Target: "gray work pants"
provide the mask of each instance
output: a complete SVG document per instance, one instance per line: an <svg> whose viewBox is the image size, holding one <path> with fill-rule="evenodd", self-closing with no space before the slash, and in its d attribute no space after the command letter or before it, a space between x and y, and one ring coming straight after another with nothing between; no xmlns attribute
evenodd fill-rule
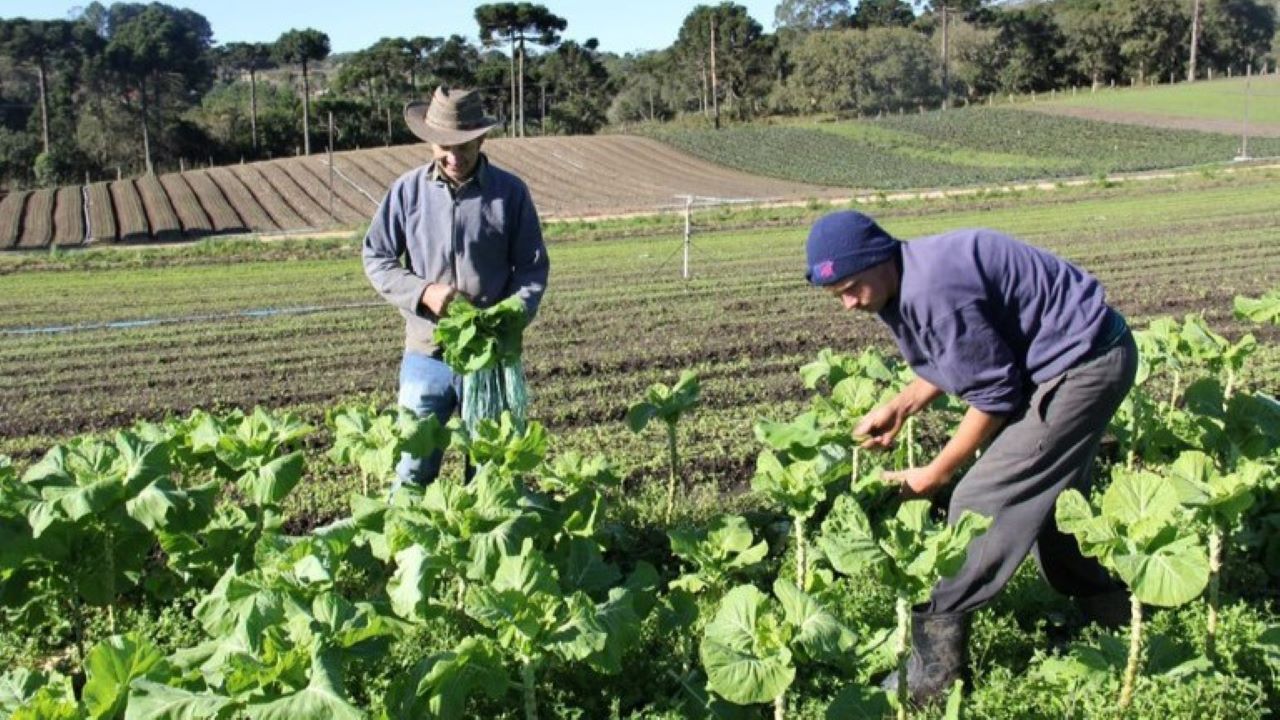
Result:
<svg viewBox="0 0 1280 720"><path fill-rule="evenodd" d="M934 613L970 612L986 604L1004 587L1033 546L1042 575L1053 588L1070 596L1089 596L1119 588L1096 560L1082 556L1074 538L1059 531L1054 520L1055 501L1065 488L1074 488L1089 496L1092 464L1108 422L1133 384L1139 354L1129 332L1107 351L1086 360L1035 388L1025 409L1013 415L974 465L958 483L950 501L949 518L953 523L964 510L971 510L993 519L988 531L970 545L965 564L956 576L939 581L924 611Z"/></svg>

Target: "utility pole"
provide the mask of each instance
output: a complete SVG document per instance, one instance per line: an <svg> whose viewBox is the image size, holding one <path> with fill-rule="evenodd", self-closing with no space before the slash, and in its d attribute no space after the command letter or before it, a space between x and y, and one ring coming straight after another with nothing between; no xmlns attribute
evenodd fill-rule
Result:
<svg viewBox="0 0 1280 720"><path fill-rule="evenodd" d="M1198 47L1198 41L1200 21L1201 0L1193 0L1193 7L1188 74L1187 78L1188 82L1194 82L1196 78Z"/></svg>
<svg viewBox="0 0 1280 720"><path fill-rule="evenodd" d="M945 2L941 7L942 33L942 40L941 59L942 63L941 82L943 97L942 107L945 109L949 107L949 61L948 8Z"/></svg>
<svg viewBox="0 0 1280 720"><path fill-rule="evenodd" d="M329 192L328 203L328 208L331 219L335 219L333 208L334 202L334 172L335 174L333 155L334 133L334 122L332 110L328 114L328 188Z"/></svg>
<svg viewBox="0 0 1280 720"><path fill-rule="evenodd" d="M545 129L546 103L545 80L540 82L541 97L540 98L540 134L545 136L547 134Z"/></svg>
<svg viewBox="0 0 1280 720"><path fill-rule="evenodd" d="M714 129L720 129L720 117L718 103L718 90L716 71L716 19L714 14L711 15L710 32L711 41L710 54L711 88L714 122Z"/></svg>

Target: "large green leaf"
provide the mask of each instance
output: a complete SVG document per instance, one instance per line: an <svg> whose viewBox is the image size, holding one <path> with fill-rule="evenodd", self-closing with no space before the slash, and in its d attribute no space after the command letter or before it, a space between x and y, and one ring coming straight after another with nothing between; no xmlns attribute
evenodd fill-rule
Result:
<svg viewBox="0 0 1280 720"><path fill-rule="evenodd" d="M6 716L14 711L35 694L37 690L49 683L49 678L44 674L19 667L10 670L0 676L0 716Z"/></svg>
<svg viewBox="0 0 1280 720"><path fill-rule="evenodd" d="M1280 325L1280 289L1271 291L1256 299L1240 296L1234 297L1234 308L1235 316L1239 319L1246 319L1258 323L1268 323Z"/></svg>
<svg viewBox="0 0 1280 720"><path fill-rule="evenodd" d="M129 692L129 685L133 680L165 670L164 655L150 643L135 633L110 637L94 646L85 660L86 681L83 691L83 700L90 716L96 720L115 718L124 709Z"/></svg>
<svg viewBox="0 0 1280 720"><path fill-rule="evenodd" d="M236 705L232 699L207 692L199 693L145 679L137 679L130 685L125 720L222 720L230 717Z"/></svg>
<svg viewBox="0 0 1280 720"><path fill-rule="evenodd" d="M581 591L593 596L600 596L621 579L621 573L614 564L605 562L599 546L595 540L581 537L573 537L560 544L561 550L567 553L556 563L562 589L567 592Z"/></svg>
<svg viewBox="0 0 1280 720"><path fill-rule="evenodd" d="M713 619L707 626L700 648L701 659L708 676L708 688L731 702L744 705L769 702L785 692L794 680L795 672L781 625L770 610L768 597L752 586L744 585L732 589L724 596Z"/></svg>
<svg viewBox="0 0 1280 720"><path fill-rule="evenodd" d="M796 629L791 641L792 645L799 648L805 656L812 660L838 667L847 672L852 671L856 660L858 640L854 633L814 599L800 590L790 581L779 578L774 582L773 591L780 602L787 622Z"/></svg>
<svg viewBox="0 0 1280 720"><path fill-rule="evenodd" d="M302 477L305 460L302 451L297 451L273 459L259 467L253 468L245 472L236 483L252 504L259 506L276 506L287 496Z"/></svg>
<svg viewBox="0 0 1280 720"><path fill-rule="evenodd" d="M438 557L432 555L422 546L414 545L395 554L396 571L387 584L387 592L390 597L392 609L399 617L416 622L423 622L439 614L432 602L436 582L444 566Z"/></svg>
<svg viewBox="0 0 1280 720"><path fill-rule="evenodd" d="M25 704L14 712L8 720L82 720L88 717L73 698L67 698L61 691L48 687L43 687L36 692Z"/></svg>
<svg viewBox="0 0 1280 720"><path fill-rule="evenodd" d="M251 720L362 720L366 715L349 701L342 686L336 660L325 653L319 652L313 656L310 680L307 686L298 692L270 700L249 704L244 710L245 716Z"/></svg>
<svg viewBox="0 0 1280 720"><path fill-rule="evenodd" d="M599 672L610 674L617 674L623 671L623 656L639 642L641 619L636 609L637 592L626 588L613 588L609 593L608 600L596 606L596 621L605 633L605 645L586 659L588 664Z"/></svg>
<svg viewBox="0 0 1280 720"><path fill-rule="evenodd" d="M652 419L658 415L658 408L652 404L647 402L639 402L629 407L626 416L626 421L629 428L633 433L638 433L644 430Z"/></svg>
<svg viewBox="0 0 1280 720"><path fill-rule="evenodd" d="M1062 532L1076 536L1083 554L1093 557L1108 553L1114 542L1118 539L1114 527L1101 517L1096 516L1087 499L1078 490L1068 489L1061 493L1056 503L1055 520L1058 527Z"/></svg>
<svg viewBox="0 0 1280 720"><path fill-rule="evenodd" d="M1155 548L1137 552L1118 552L1113 555L1114 568L1142 603L1165 607L1173 607L1187 603L1199 596L1208 584L1209 569L1206 551L1196 537L1181 537Z"/></svg>
<svg viewBox="0 0 1280 720"><path fill-rule="evenodd" d="M436 654L418 664L408 676L395 684L387 700L388 710L392 717L399 718L431 717L440 720L461 720L466 717L466 701L480 691L496 700L508 692L511 684L504 669L499 651L489 639L478 637L469 637L462 640L453 650Z"/></svg>
<svg viewBox="0 0 1280 720"><path fill-rule="evenodd" d="M838 572L848 575L856 575L867 568L878 566L889 559L875 538L869 520L855 499L847 494L836 499L831 511L822 524L822 532L817 540L817 544L827 559Z"/></svg>
<svg viewBox="0 0 1280 720"><path fill-rule="evenodd" d="M1180 508L1177 493L1168 481L1152 473L1146 472L1116 472L1112 483L1103 494L1100 506L1103 515L1109 523L1117 524L1128 528L1128 536L1136 541L1143 542L1155 536L1165 527L1173 523Z"/></svg>
<svg viewBox="0 0 1280 720"><path fill-rule="evenodd" d="M869 687L861 685L850 685L843 687L829 705L825 714L826 720L882 720L891 714L892 708L886 692L877 687Z"/></svg>

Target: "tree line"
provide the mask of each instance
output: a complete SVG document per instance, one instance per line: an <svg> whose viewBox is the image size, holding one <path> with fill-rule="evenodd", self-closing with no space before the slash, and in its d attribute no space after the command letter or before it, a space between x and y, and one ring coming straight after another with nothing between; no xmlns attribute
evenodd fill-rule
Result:
<svg viewBox="0 0 1280 720"><path fill-rule="evenodd" d="M930 0L916 5L900 0L780 0L770 32L740 4L697 5L685 16L674 43L665 49L625 55L604 52L596 41L563 40L568 20L529 2L484 4L475 9L477 43L461 35L388 37L352 54L332 55L328 35L314 28L289 29L273 43L216 43L208 20L195 11L158 3L91 3L68 20L0 19L0 184L16 187L78 182L183 167L311 153L328 146L331 116L336 150L414 141L400 119L402 105L442 84L480 88L505 134L590 134L606 127L683 119L716 124L774 114L869 114L978 99L997 93L1046 92L1054 88L1194 79L1275 65L1277 0L1042 0L1005 4L991 0Z"/></svg>

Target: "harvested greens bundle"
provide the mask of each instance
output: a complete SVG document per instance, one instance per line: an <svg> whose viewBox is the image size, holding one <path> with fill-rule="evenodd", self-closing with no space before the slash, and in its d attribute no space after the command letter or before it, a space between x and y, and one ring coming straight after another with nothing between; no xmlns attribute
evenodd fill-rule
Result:
<svg viewBox="0 0 1280 720"><path fill-rule="evenodd" d="M500 418L504 410L510 412L518 427L523 429L526 415L527 393L522 362L522 334L527 322L525 307L519 298L513 296L487 309L479 309L466 300L459 297L450 303L444 317L440 319L434 334L435 342L444 349L443 361L463 377L462 416L469 433L474 433L478 420Z"/></svg>

